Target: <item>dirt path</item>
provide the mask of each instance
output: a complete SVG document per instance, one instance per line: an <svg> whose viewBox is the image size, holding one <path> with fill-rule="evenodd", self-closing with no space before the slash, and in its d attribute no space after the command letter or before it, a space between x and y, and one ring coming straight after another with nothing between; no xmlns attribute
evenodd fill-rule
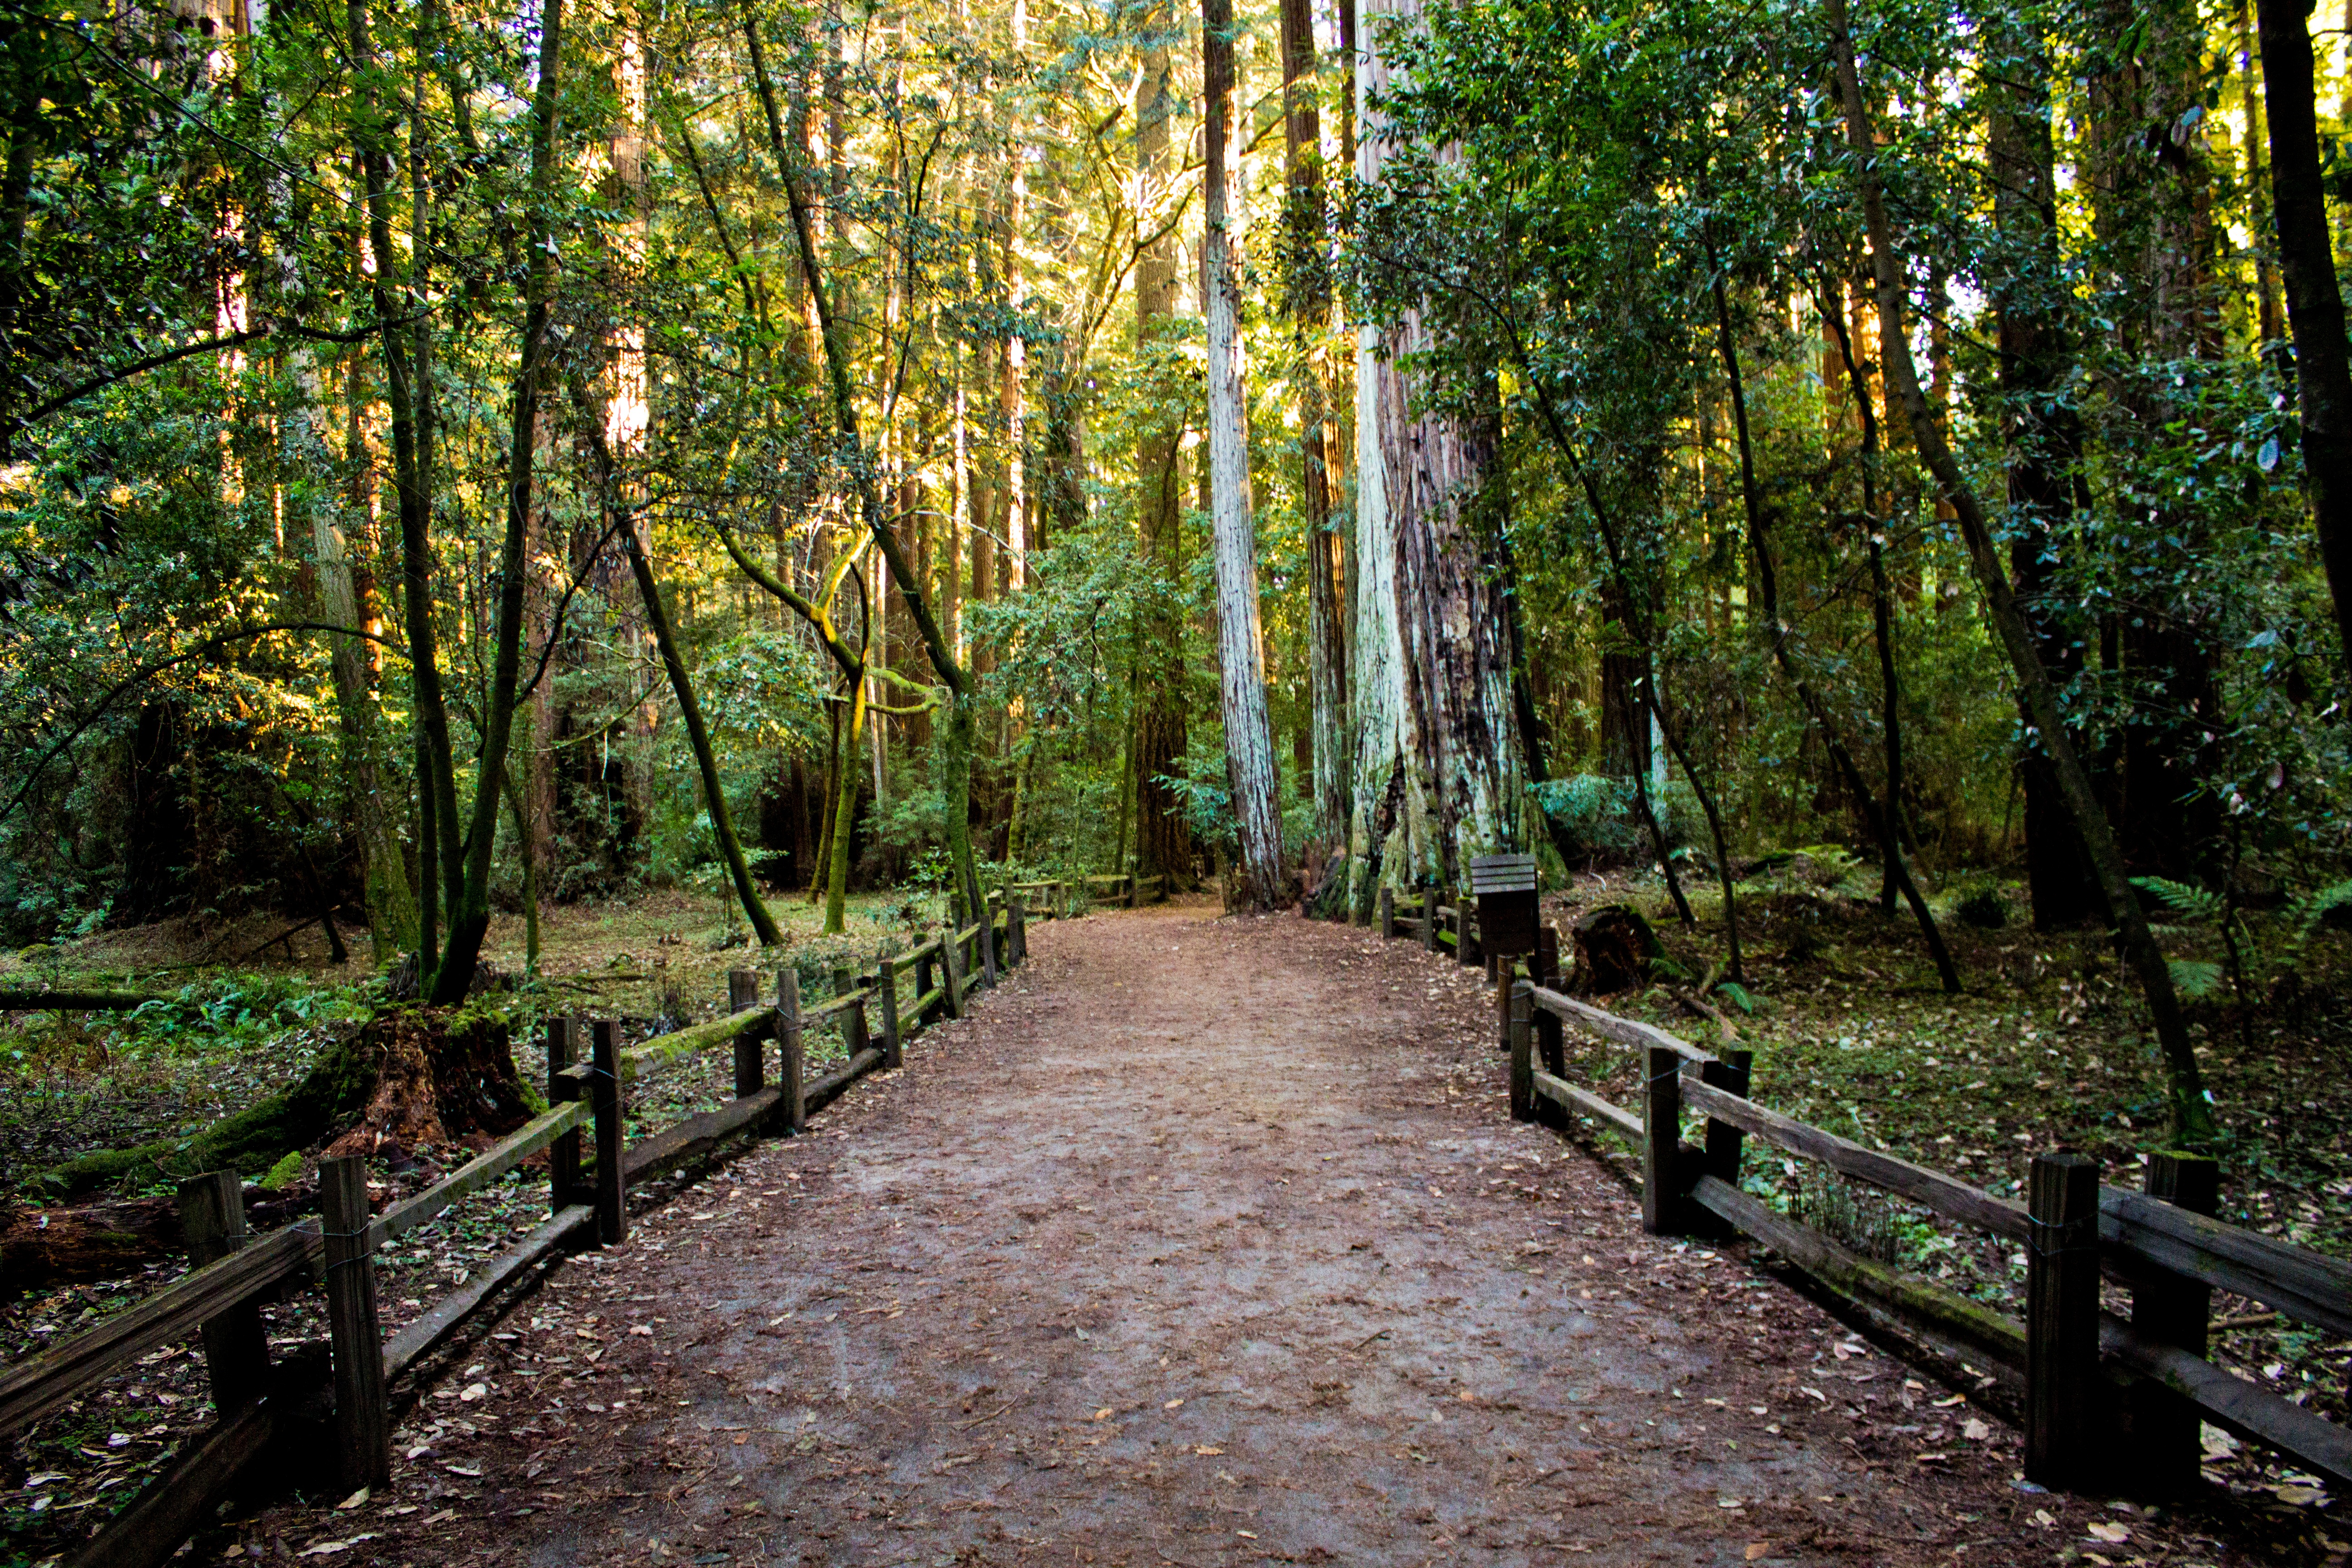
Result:
<svg viewBox="0 0 2352 1568"><path fill-rule="evenodd" d="M1971 1418L1803 1300L1727 1253L1640 1237L1633 1195L1597 1161L1505 1117L1489 1010L1472 973L1348 929L1171 909L1034 927L1032 964L800 1140L770 1143L636 1223L623 1249L568 1266L477 1349L403 1433L396 1494L336 1515L279 1511L247 1527L246 1550L271 1555L341 1538L335 1562L897 1563L1986 1563L2044 1560L2110 1513L2013 1490L2011 1434Z"/></svg>

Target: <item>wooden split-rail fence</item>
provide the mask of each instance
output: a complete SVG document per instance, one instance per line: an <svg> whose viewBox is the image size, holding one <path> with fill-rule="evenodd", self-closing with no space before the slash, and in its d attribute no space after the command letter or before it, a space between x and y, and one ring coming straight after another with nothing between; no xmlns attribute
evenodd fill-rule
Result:
<svg viewBox="0 0 2352 1568"><path fill-rule="evenodd" d="M324 1477L348 1491L389 1482L394 1405L387 1388L549 1259L581 1246L611 1246L625 1238L629 1187L708 1159L742 1134L793 1132L867 1072L898 1068L907 1038L940 1019L963 1016L971 993L1026 957L1026 914L1022 889L990 895L987 918L897 955L835 970L833 997L804 1005L796 971L779 972L771 1002L753 971L730 973L728 1015L623 1050L618 1023L556 1018L546 1023L548 1110L436 1184L373 1214L363 1158L330 1159L319 1166L320 1216L258 1237L247 1236L241 1178L234 1172L205 1173L180 1184L181 1214L194 1267L188 1275L77 1337L0 1374L0 1439L88 1394L155 1349L199 1338L218 1420L183 1446L163 1473L73 1556L77 1568L142 1568L166 1561L266 1453L330 1456ZM542 1150L548 1152L551 1217L407 1324L386 1336L379 1327L374 1271L378 1251L484 1189ZM623 1110L628 1084L655 1067L707 1054L731 1047L734 1097L624 1147ZM272 1363L261 1305L314 1281L324 1289L330 1337L323 1368L315 1352ZM846 1059L814 1079L807 1077L807 1037L829 1026L839 1030ZM766 1079L769 1043L776 1046L776 1081Z"/></svg>
<svg viewBox="0 0 2352 1568"><path fill-rule="evenodd" d="M2141 1193L2102 1184L2097 1161L2067 1152L2035 1156L2023 1205L1772 1110L1751 1098L1752 1052L1729 1047L1712 1053L1653 1026L1612 1014L1561 993L1557 932L1548 926L1526 963L1486 958L1509 1059L1511 1115L1565 1131L1580 1116L1629 1142L1642 1156L1642 1225L1651 1234L1748 1235L1829 1288L1940 1350L2021 1390L2025 1477L2037 1485L2082 1489L2117 1487L2158 1496L2198 1479L2202 1421L2265 1446L2344 1486L2352 1484L2352 1432L2207 1360L2210 1296L2223 1289L2336 1336L2352 1336L2352 1263L2216 1220L2218 1167L2210 1158L2168 1151L2152 1155ZM1742 1147L1749 1136L2022 1249L2028 1261L2023 1320L1866 1257L1742 1189ZM1417 934L1430 951L1450 948L1463 963L1480 963L1475 907L1434 889L1403 900L1383 889L1379 909L1383 935ZM1569 1079L1565 1028L1635 1052L1642 1102L1630 1110ZM2128 1316L2102 1309L2103 1283L2129 1292ZM1704 1119L1699 1141L1685 1141L1687 1112Z"/></svg>

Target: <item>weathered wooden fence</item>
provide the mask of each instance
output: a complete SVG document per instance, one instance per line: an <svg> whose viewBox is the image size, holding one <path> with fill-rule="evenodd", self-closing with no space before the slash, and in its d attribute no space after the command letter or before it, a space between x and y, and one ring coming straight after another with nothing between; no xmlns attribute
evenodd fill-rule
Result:
<svg viewBox="0 0 2352 1568"><path fill-rule="evenodd" d="M1076 884L1089 906L1097 903L1133 909L1144 904L1165 901L1168 896L1168 879L1162 875L1143 877L1129 873L1087 875Z"/></svg>
<svg viewBox="0 0 2352 1568"><path fill-rule="evenodd" d="M182 1183L179 1194L194 1271L84 1333L0 1374L0 1438L89 1393L155 1348L200 1339L218 1421L182 1447L163 1472L74 1556L85 1568L140 1568L165 1561L271 1446L324 1436L337 1482L348 1490L388 1482L393 1405L386 1388L549 1258L581 1245L613 1246L626 1236L628 1187L709 1158L739 1136L793 1132L866 1073L898 1067L907 1038L939 1019L963 1016L971 992L1025 956L1026 916L1020 889L992 897L985 919L903 953L834 971L834 996L804 1005L795 971L777 973L771 1001L752 971L730 972L728 1015L622 1050L618 1023L553 1018L545 1026L550 1110L434 1185L372 1215L363 1159L333 1159L320 1165L320 1216L256 1238L247 1236L241 1180L235 1172L206 1173ZM479 1192L542 1150L548 1152L550 1218L388 1337L378 1325L374 1268L379 1249ZM623 1110L628 1086L653 1067L730 1049L735 1093L726 1103L623 1146ZM259 1310L265 1299L315 1282L324 1289L330 1339L323 1369L314 1352L272 1363ZM838 1027L847 1059L813 1080L806 1077L808 1035L825 1026ZM775 1046L776 1081L767 1082L769 1045Z"/></svg>
<svg viewBox="0 0 2352 1568"><path fill-rule="evenodd" d="M2174 1152L2152 1156L2144 1193L2102 1185L2096 1161L2060 1152L2033 1158L2024 1205L1776 1112L1750 1099L1752 1052L1728 1047L1712 1053L1653 1026L1621 1017L1560 993L1557 934L1547 927L1541 951L1496 979L1514 1117L1566 1130L1576 1116L1590 1119L1641 1152L1643 1226L1653 1234L1740 1232L1940 1350L1994 1373L2022 1391L2026 1477L2040 1485L2163 1492L2198 1477L2200 1420L2269 1447L2343 1485L2352 1484L2352 1432L2207 1360L2210 1293L2222 1289L2335 1335L2352 1335L2352 1263L2214 1220L2217 1168L2210 1159ZM2028 1258L2023 1321L1853 1251L1825 1233L1772 1207L1739 1184L1744 1141L1750 1136L1922 1207L1944 1219L2019 1244ZM1401 900L1383 889L1378 914L1383 936L1418 935L1424 948L1479 963L1475 909L1437 889ZM1637 1053L1642 1104L1628 1110L1568 1078L1563 1029L1570 1027ZM2102 1310L2103 1282L2129 1291L2129 1316ZM1685 1142L1686 1111L1705 1119L1700 1142Z"/></svg>

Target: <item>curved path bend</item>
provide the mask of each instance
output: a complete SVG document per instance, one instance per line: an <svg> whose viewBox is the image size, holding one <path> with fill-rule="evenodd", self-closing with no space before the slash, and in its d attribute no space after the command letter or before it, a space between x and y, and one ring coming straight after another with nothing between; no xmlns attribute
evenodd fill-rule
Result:
<svg viewBox="0 0 2352 1568"><path fill-rule="evenodd" d="M1733 1255L1640 1237L1633 1197L1609 1167L1506 1115L1490 1006L1472 973L1357 930L1173 907L1033 926L1033 960L963 1021L929 1036L900 1073L863 1085L803 1139L768 1142L635 1224L623 1248L567 1265L482 1342L401 1433L394 1494L334 1518L345 1563L513 1563L1252 1564L1977 1563L2046 1560L2083 1526L2037 1527L2005 1427L1962 1433L1969 1413Z"/></svg>

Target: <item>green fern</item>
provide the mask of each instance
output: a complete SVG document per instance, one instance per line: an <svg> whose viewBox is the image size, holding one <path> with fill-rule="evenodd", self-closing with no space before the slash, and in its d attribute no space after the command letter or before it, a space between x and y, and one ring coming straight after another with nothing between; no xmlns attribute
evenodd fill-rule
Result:
<svg viewBox="0 0 2352 1568"><path fill-rule="evenodd" d="M2217 924L2227 911L2227 903L2223 895L2194 885L2153 876L2132 879L2132 886L2155 895L2182 924Z"/></svg>
<svg viewBox="0 0 2352 1568"><path fill-rule="evenodd" d="M2203 1000L2217 994L2225 974L2221 964L2201 960L2173 959L2168 961L2168 967L2175 988L2182 996L2194 1000Z"/></svg>

